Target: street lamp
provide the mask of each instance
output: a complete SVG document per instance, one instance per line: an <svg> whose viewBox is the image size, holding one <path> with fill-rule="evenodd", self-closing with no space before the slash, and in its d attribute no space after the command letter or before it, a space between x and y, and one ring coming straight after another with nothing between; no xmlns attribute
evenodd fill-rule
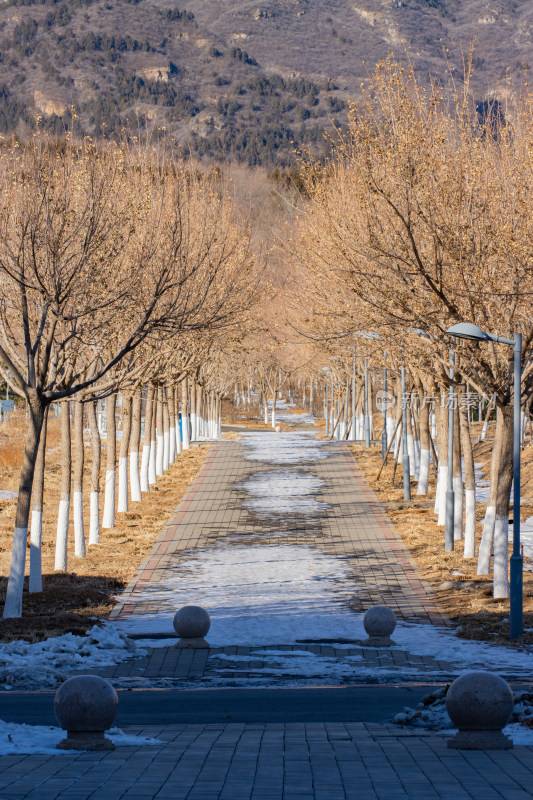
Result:
<svg viewBox="0 0 533 800"><path fill-rule="evenodd" d="M447 330L446 333L455 337L475 341L490 341L514 346L514 398L513 421L513 476L514 484L513 507L513 550L510 562L510 638L515 639L523 634L523 561L520 544L520 479L521 415L521 374L522 334L515 332L513 340L484 332L477 326L471 323L458 323Z"/></svg>

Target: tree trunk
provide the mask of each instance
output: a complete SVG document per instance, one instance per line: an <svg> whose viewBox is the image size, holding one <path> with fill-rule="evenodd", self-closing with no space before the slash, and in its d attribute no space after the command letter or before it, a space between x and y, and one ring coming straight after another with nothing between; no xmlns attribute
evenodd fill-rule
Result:
<svg viewBox="0 0 533 800"><path fill-rule="evenodd" d="M141 465L141 471L140 486L141 492L149 492L149 466L151 451L151 435L153 408L153 403L154 389L152 384L148 384L147 395L145 410L145 417L144 430L143 447Z"/></svg>
<svg viewBox="0 0 533 800"><path fill-rule="evenodd" d="M70 423L70 403L67 401L62 404L61 411L61 477L60 502L58 515L55 558L55 571L67 571L68 561L68 554L67 550L68 540L71 478L71 446Z"/></svg>
<svg viewBox="0 0 533 800"><path fill-rule="evenodd" d="M204 434L203 425L203 408L205 404L203 403L204 395L203 388L199 385L197 385L196 390L196 436L193 438L199 439Z"/></svg>
<svg viewBox="0 0 533 800"><path fill-rule="evenodd" d="M116 406L116 394L111 394L106 401L106 425L107 429L106 452L106 467L105 490L104 508L102 524L102 528L113 528L115 523L116 452L116 420L115 416Z"/></svg>
<svg viewBox="0 0 533 800"><path fill-rule="evenodd" d="M275 390L273 393L272 409L271 424L272 428L276 428L276 411L277 393Z"/></svg>
<svg viewBox="0 0 533 800"><path fill-rule="evenodd" d="M86 553L83 511L83 483L84 461L84 450L83 431L84 427L83 412L83 404L79 401L74 401L74 459L73 482L73 501L74 523L75 555L79 558L86 558Z"/></svg>
<svg viewBox="0 0 533 800"><path fill-rule="evenodd" d="M425 392L421 392L420 421L420 458L419 475L417 491L417 495L427 495L428 491L430 463L430 440L429 421L430 409Z"/></svg>
<svg viewBox="0 0 533 800"><path fill-rule="evenodd" d="M168 391L166 387L162 387L162 406L163 428L163 472L168 471L170 464L170 416L168 404Z"/></svg>
<svg viewBox="0 0 533 800"><path fill-rule="evenodd" d="M164 432L162 388L158 387L157 393L156 416L156 476L160 476L163 475L164 469Z"/></svg>
<svg viewBox="0 0 533 800"><path fill-rule="evenodd" d="M167 389L167 400L169 419L169 464L173 464L176 458L176 434L175 417L176 419L175 410L175 389L173 385Z"/></svg>
<svg viewBox="0 0 533 800"><path fill-rule="evenodd" d="M44 417L45 403L39 398L35 396L30 399L29 406L29 419L23 461L20 474L18 495L10 570L3 614L3 618L20 618L22 614L22 603L28 528L32 488L35 467Z"/></svg>
<svg viewBox="0 0 533 800"><path fill-rule="evenodd" d="M90 507L90 520L89 545L99 544L100 528L99 505L100 483L101 451L101 440L96 411L97 407L97 401L91 401L87 407L87 413L89 425L91 431L92 449L93 455L92 459L91 482Z"/></svg>
<svg viewBox="0 0 533 800"><path fill-rule="evenodd" d="M495 441L492 452L489 497L483 524L483 530L478 554L477 575L484 575L490 574L490 566L492 551L494 534L496 503L496 495L502 443L502 427L501 412L497 410Z"/></svg>
<svg viewBox="0 0 533 800"><path fill-rule="evenodd" d="M133 399L131 395L123 395L122 408L122 434L120 446L119 461L119 486L117 512L128 512L128 458L130 439L131 434L132 410Z"/></svg>
<svg viewBox="0 0 533 800"><path fill-rule="evenodd" d="M156 467L157 457L157 431L156 427L157 409L157 387L154 387L152 410L150 425L150 446L148 470L148 477L149 485L155 484L157 480L157 471Z"/></svg>
<svg viewBox="0 0 533 800"><path fill-rule="evenodd" d="M29 593L42 593L42 526L46 446L47 422L49 406L45 407L43 422L35 467L32 496L31 530L30 543L30 558Z"/></svg>
<svg viewBox="0 0 533 800"><path fill-rule="evenodd" d="M139 469L140 441L141 437L141 420L142 398L142 391L139 387L135 392L133 396L132 409L132 421L130 447L129 461L130 475L130 494L132 502L140 502L142 499Z"/></svg>
<svg viewBox="0 0 533 800"><path fill-rule="evenodd" d="M508 538L510 493L513 479L513 407L511 403L500 409L502 421L502 438L496 496L494 542L493 595L495 599L509 598L509 576L508 572L509 556L508 551L509 547ZM520 491L520 487L515 487L515 491Z"/></svg>
<svg viewBox="0 0 533 800"><path fill-rule="evenodd" d="M480 436L480 441L485 441L488 431L488 427L489 419L493 409L493 403L492 398L489 398L486 414L483 424L482 429Z"/></svg>
<svg viewBox="0 0 533 800"><path fill-rule="evenodd" d="M190 448L190 441L188 417L188 382L186 377L182 382L181 386L182 388L181 408L182 420L182 437L183 449L186 450Z"/></svg>
<svg viewBox="0 0 533 800"><path fill-rule="evenodd" d="M461 439L461 444L463 453L464 463L465 497L465 530L464 553L464 558L473 558L475 554L476 512L475 489L475 475L473 450L469 427L466 414L464 404L459 403L459 416Z"/></svg>

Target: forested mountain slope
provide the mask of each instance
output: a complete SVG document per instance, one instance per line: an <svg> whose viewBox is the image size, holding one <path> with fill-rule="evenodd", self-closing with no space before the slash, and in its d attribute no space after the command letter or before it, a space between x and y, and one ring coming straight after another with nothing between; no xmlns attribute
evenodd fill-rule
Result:
<svg viewBox="0 0 533 800"><path fill-rule="evenodd" d="M322 148L324 128L345 123L347 105L374 64L393 50L397 57L412 57L420 75L443 74L448 65L460 79L462 54L476 37L474 88L482 100L496 93L507 71L520 78L533 62L533 4L526 1L384 0L187 0L187 9L172 7L172 0L71 0L67 3L48 0L8 0L0 6L0 132L28 132L39 114L45 127L61 130L66 126L96 136L122 127L166 129L188 150L199 155L270 166L291 163L296 147Z"/></svg>

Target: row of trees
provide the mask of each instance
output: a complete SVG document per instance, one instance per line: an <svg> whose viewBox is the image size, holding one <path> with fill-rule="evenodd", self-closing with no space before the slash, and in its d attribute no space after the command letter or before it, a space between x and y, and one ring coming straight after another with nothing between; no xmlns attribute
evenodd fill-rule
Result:
<svg viewBox="0 0 533 800"><path fill-rule="evenodd" d="M132 143L110 143L97 149L91 141L53 140L38 132L26 146L5 145L0 152L0 282L0 370L11 387L25 398L29 412L27 436L19 487L11 565L4 616L20 616L29 518L32 491L36 515L42 512L42 485L46 416L50 403L75 398L74 428L77 441L74 478L74 508L77 554L84 550L81 496L83 405L94 434L92 541L98 538L98 438L96 434L94 402L107 396L108 432L106 495L103 524L108 526L114 515L114 406L117 391L122 390L128 419L134 421L122 443L121 460L130 452L134 500L139 498L139 483L149 472L153 418L158 416L158 434L165 437L165 418L176 420L175 386L190 374L199 379L204 361L217 358L245 318L256 296L256 283L247 230L237 221L219 176L206 176L192 166L173 159L163 149ZM65 569L70 491L70 464L64 458L62 504L58 525L56 568ZM146 409L144 462L138 467L141 386L149 385ZM62 413L63 447L70 452L70 413ZM38 552L40 540L38 515L35 519L34 547ZM155 386L159 387L157 398L158 415L153 413ZM39 558L33 558L39 575ZM36 463L39 480L34 482Z"/></svg>
<svg viewBox="0 0 533 800"><path fill-rule="evenodd" d="M303 204L291 253L298 283L293 317L298 330L343 363L343 381L351 375L354 348L372 358L374 367L387 365L397 377L402 366L408 369L410 386L420 398L415 409L424 459L423 486L427 488L429 411L435 409L439 466L438 509L442 512L447 456L448 392L451 385L456 392L475 391L480 397L493 398L497 411L496 437L492 455L490 494L479 552L478 572L486 575L494 552L494 597L508 597L508 520L512 473L512 349L490 342L483 346L468 342L455 342L444 333L454 323L469 320L488 332L511 338L515 330L523 333L522 372L522 405L529 412L533 396L533 318L531 314L533 271L530 264L533 121L531 97L527 90L516 96L512 111L504 114L499 105L475 106L467 82L461 89L421 88L413 72L390 59L379 65L367 92L351 113L349 134L335 145L334 154L325 166L313 164L307 173L307 202ZM463 437L467 488L473 489L473 461L470 437ZM467 517L470 532L476 523L470 496ZM460 458L455 455L457 478L461 480ZM474 555L471 534L466 555ZM457 414L458 424L463 425L465 415ZM306 313L302 315L302 292Z"/></svg>

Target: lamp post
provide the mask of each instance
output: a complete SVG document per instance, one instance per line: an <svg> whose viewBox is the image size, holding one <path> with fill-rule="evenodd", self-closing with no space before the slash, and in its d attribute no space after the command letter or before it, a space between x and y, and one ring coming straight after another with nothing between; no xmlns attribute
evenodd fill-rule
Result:
<svg viewBox="0 0 533 800"><path fill-rule="evenodd" d="M352 416L350 434L350 441L356 441L356 351L354 348L353 359L352 389L352 407L351 412Z"/></svg>
<svg viewBox="0 0 533 800"><path fill-rule="evenodd" d="M387 400L388 378L388 372L385 366L383 376L383 391L384 391L382 415L383 419L382 440L382 461L384 461L386 457L387 449ZM384 357L386 360L386 352L384 352Z"/></svg>
<svg viewBox="0 0 533 800"><path fill-rule="evenodd" d="M455 496L453 486L453 450L454 428L454 392L453 385L449 386L448 431L448 451L447 474L446 509L445 510L445 551L454 551L454 526L455 504ZM454 352L450 351L450 359L452 366L455 362ZM453 365L450 369L450 379L454 376Z"/></svg>
<svg viewBox="0 0 533 800"><path fill-rule="evenodd" d="M491 341L514 346L513 369L514 404L513 413L513 479L514 483L513 506L513 550L510 562L510 638L515 639L522 635L523 631L523 560L520 543L520 484L521 410L521 374L522 334L515 332L513 340L484 332L476 325L469 323L458 323L445 332L458 338L476 341Z"/></svg>
<svg viewBox="0 0 533 800"><path fill-rule="evenodd" d="M364 366L364 380L365 402L364 425L364 433L365 447L369 449L371 440L370 433L370 420L369 397L368 367L368 359L365 359Z"/></svg>
<svg viewBox="0 0 533 800"><path fill-rule="evenodd" d="M402 409L402 452L403 482L404 500L411 500L410 471L410 467L408 451L407 436L407 405L405 368L401 367L401 374Z"/></svg>

